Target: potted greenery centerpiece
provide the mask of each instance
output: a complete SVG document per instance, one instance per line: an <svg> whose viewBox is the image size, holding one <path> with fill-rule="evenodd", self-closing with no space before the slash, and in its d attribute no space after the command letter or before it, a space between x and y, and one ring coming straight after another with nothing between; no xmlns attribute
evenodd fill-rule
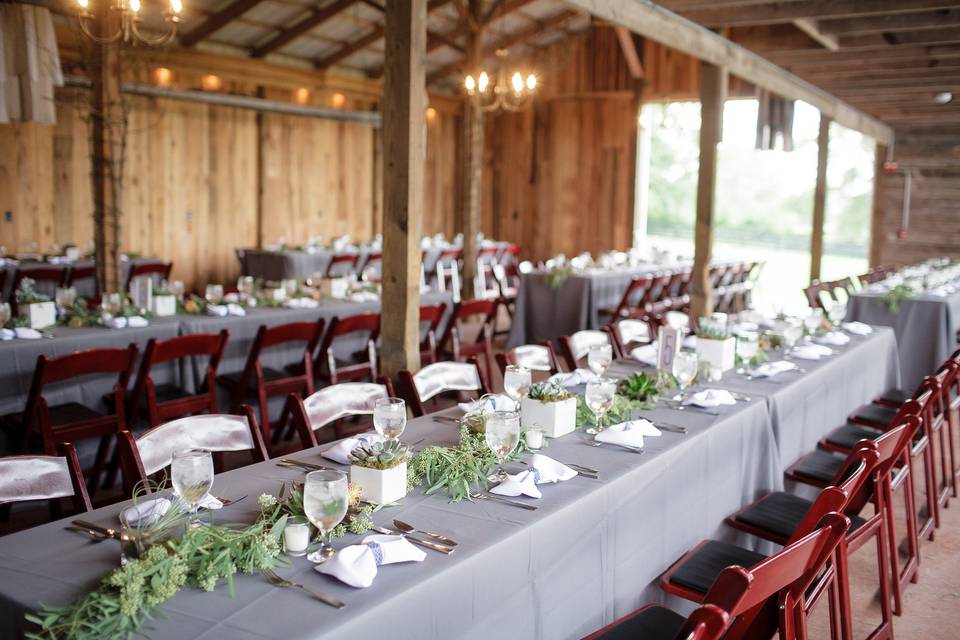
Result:
<svg viewBox="0 0 960 640"><path fill-rule="evenodd" d="M575 431L576 426L577 404L576 396L557 383L547 381L530 385L528 393L521 401L521 423L524 429L541 429L547 437L556 438Z"/></svg>
<svg viewBox="0 0 960 640"><path fill-rule="evenodd" d="M709 363L711 368L718 368L722 371L733 369L735 365L736 347L736 340L730 332L726 314L720 313L715 313L707 317L700 318L698 323L696 352L700 361Z"/></svg>
<svg viewBox="0 0 960 640"><path fill-rule="evenodd" d="M168 289L162 287L153 293L150 310L155 316L159 317L172 316L177 314L177 297Z"/></svg>
<svg viewBox="0 0 960 640"><path fill-rule="evenodd" d="M407 462L412 458L410 448L396 440L360 445L351 452L349 458L351 464L350 481L360 487L365 500L375 504L391 503L404 497L407 492Z"/></svg>
<svg viewBox="0 0 960 640"><path fill-rule="evenodd" d="M36 292L34 288L35 282L32 278L23 278L20 282L16 294L18 315L25 319L28 326L33 329L43 329L57 323L57 310L55 302L48 296Z"/></svg>

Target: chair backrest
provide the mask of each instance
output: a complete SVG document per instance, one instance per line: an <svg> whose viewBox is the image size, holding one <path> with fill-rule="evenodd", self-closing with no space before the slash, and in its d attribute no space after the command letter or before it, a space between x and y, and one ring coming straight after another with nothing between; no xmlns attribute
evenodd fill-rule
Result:
<svg viewBox="0 0 960 640"><path fill-rule="evenodd" d="M170 275L173 266L172 262L161 263L155 262L148 262L150 263L131 264L129 268L125 285L125 289L129 291L131 283L135 278L143 276L155 276L162 280L169 280Z"/></svg>
<svg viewBox="0 0 960 640"><path fill-rule="evenodd" d="M68 497L72 499L75 513L90 511L92 507L85 485L77 453L72 444L62 442L58 447L58 456L29 455L0 458L0 504L42 500L55 500Z"/></svg>
<svg viewBox="0 0 960 640"><path fill-rule="evenodd" d="M626 318L615 322L610 325L610 331L616 342L620 352L621 357L625 357L630 345L639 342L649 342L654 339L655 333L651 327L651 323L648 318Z"/></svg>
<svg viewBox="0 0 960 640"><path fill-rule="evenodd" d="M363 265L358 265L357 270L361 274L369 269L375 269L377 272L377 280L382 276L382 260L383 262L382 252L372 252L367 255Z"/></svg>
<svg viewBox="0 0 960 640"><path fill-rule="evenodd" d="M424 403L445 392L476 392L479 396L488 393L489 387L478 364L474 358L469 362L440 362L428 365L414 374L405 370L399 373L402 389L415 416L421 416L426 413Z"/></svg>
<svg viewBox="0 0 960 640"><path fill-rule="evenodd" d="M548 340L538 344L522 345L496 355L502 371L509 365L516 365L525 367L533 371L541 371L553 374L558 372L559 368L552 345Z"/></svg>
<svg viewBox="0 0 960 640"><path fill-rule="evenodd" d="M492 326L495 320L499 301L488 299L475 299L466 301L460 301L455 303L452 315L440 343L441 347L452 349L452 342L455 333L458 340L463 341L463 321L479 316L482 317L481 328L476 340L478 343L483 341L488 333L492 332Z"/></svg>
<svg viewBox="0 0 960 640"><path fill-rule="evenodd" d="M99 284L96 279L96 269L95 265L90 265L82 266L70 265L65 282L65 286L69 287L75 285L78 281L91 280L94 288L94 297L99 298Z"/></svg>
<svg viewBox="0 0 960 640"><path fill-rule="evenodd" d="M359 415L371 415L376 401L390 397L392 392L386 381L381 383L357 382L349 382L328 386L301 400L294 393L289 397L295 399L302 407L309 426L314 431L344 417Z"/></svg>
<svg viewBox="0 0 960 640"><path fill-rule="evenodd" d="M326 273L326 277L330 277L346 275L352 275L355 273L357 262L360 257L356 254L338 254L331 257L330 261L327 266Z"/></svg>
<svg viewBox="0 0 960 640"><path fill-rule="evenodd" d="M438 357L438 334L440 330L440 325L446 311L446 306L442 304L435 305L422 305L419 310L420 316L420 320L419 324L423 338L420 342L421 354L421 362L428 364L436 361ZM427 325L424 332L424 325Z"/></svg>
<svg viewBox="0 0 960 640"><path fill-rule="evenodd" d="M616 318L625 316L629 314L631 310L638 310L645 311L650 302L650 296L655 279L651 276L638 276L632 278L614 312L613 317Z"/></svg>
<svg viewBox="0 0 960 640"><path fill-rule="evenodd" d="M379 335L381 318L380 313L376 312L361 314L344 317L336 316L332 319L328 330L322 342L321 350L327 350L335 337L346 335L357 332L361 332L370 333L370 339L376 340Z"/></svg>
<svg viewBox="0 0 960 640"><path fill-rule="evenodd" d="M579 360L587 355L592 346L608 344L612 346L611 335L604 331L598 330L582 330L568 336L560 336L559 340L561 345L561 350L568 367L571 371L577 368Z"/></svg>
<svg viewBox="0 0 960 640"><path fill-rule="evenodd" d="M312 357L315 352L324 328L324 319L313 322L300 322L290 323L269 327L265 325L260 326L251 348L242 374L238 382L240 386L234 391L239 398L249 386L257 371L260 357L263 350L272 347L293 342L305 342L304 359L305 374L312 385Z"/></svg>

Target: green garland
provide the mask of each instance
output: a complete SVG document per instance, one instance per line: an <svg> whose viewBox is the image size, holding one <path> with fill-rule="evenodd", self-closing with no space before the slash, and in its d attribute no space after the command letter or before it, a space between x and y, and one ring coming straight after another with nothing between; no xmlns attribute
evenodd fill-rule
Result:
<svg viewBox="0 0 960 640"><path fill-rule="evenodd" d="M497 459L486 444L484 433L472 433L466 425L462 425L459 432L460 442L454 447L429 446L418 452L408 466L408 487L412 488L426 482L425 496L442 490L446 491L452 502L458 502L468 497L473 487L487 486L487 477L495 467ZM515 452L506 459L513 459Z"/></svg>
<svg viewBox="0 0 960 640"><path fill-rule="evenodd" d="M614 396L614 400L611 407L604 415L601 422L604 427L625 422L632 419L632 415L635 410L645 408L646 403L636 401L618 393ZM584 396L578 396L576 424L578 428L595 426L596 422L596 416L586 403Z"/></svg>
<svg viewBox="0 0 960 640"><path fill-rule="evenodd" d="M894 287L884 294L881 299L891 312L895 314L898 313L902 302L908 299L914 295L913 289L907 285L902 284Z"/></svg>
<svg viewBox="0 0 960 640"><path fill-rule="evenodd" d="M546 281L549 288L553 290L559 289L564 283L573 273L572 267L568 266L559 266L551 269L546 276Z"/></svg>

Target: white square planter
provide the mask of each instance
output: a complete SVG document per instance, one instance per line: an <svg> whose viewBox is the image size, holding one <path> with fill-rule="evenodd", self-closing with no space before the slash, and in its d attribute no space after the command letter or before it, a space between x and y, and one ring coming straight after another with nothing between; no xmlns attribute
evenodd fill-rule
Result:
<svg viewBox="0 0 960 640"><path fill-rule="evenodd" d="M71 261L76 261L80 259L81 255L80 249L77 247L65 247L65 256L67 260Z"/></svg>
<svg viewBox="0 0 960 640"><path fill-rule="evenodd" d="M170 295L159 295L152 298L152 308L151 310L156 316L161 317L177 315L177 300L176 296Z"/></svg>
<svg viewBox="0 0 960 640"><path fill-rule="evenodd" d="M35 329L42 329L56 324L57 312L56 305L54 301L41 302L19 305L19 315L28 319L29 327Z"/></svg>
<svg viewBox="0 0 960 640"><path fill-rule="evenodd" d="M722 340L708 339L698 336L696 348L699 360L708 362L712 368L718 368L722 371L727 371L734 368L735 364L736 338L730 337Z"/></svg>
<svg viewBox="0 0 960 640"><path fill-rule="evenodd" d="M354 465L350 466L350 482L359 485L362 490L363 501L379 504L385 504L394 502L404 497L407 492L407 464L403 463L395 467L385 470L380 470Z"/></svg>
<svg viewBox="0 0 960 640"><path fill-rule="evenodd" d="M521 400L521 424L524 429L541 429L547 437L556 438L575 431L576 426L576 419L577 401L576 396L560 402L545 403L525 397Z"/></svg>
<svg viewBox="0 0 960 640"><path fill-rule="evenodd" d="M344 277L338 277L336 278L325 278L321 281L320 288L321 294L334 298L344 298L348 295L350 284L349 279Z"/></svg>

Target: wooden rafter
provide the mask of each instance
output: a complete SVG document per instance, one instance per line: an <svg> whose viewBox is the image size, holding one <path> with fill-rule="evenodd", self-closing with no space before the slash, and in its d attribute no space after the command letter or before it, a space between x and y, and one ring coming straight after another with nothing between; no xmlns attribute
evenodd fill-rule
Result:
<svg viewBox="0 0 960 640"><path fill-rule="evenodd" d="M736 3L722 2L702 3L692 8L691 4L676 0L659 0L658 4L702 25L711 26L745 26L766 24L789 23L797 19L820 19L892 14L905 14L918 11L960 7L958 0L795 0L788 2L744 2Z"/></svg>
<svg viewBox="0 0 960 640"><path fill-rule="evenodd" d="M358 0L338 0L324 7L315 9L305 19L286 29L267 41L251 50L250 56L257 58L263 57L305 34L333 17L337 14L353 5Z"/></svg>
<svg viewBox="0 0 960 640"><path fill-rule="evenodd" d="M631 76L636 79L642 79L644 75L643 67L640 60L633 37L629 30L623 27L617 26L615 30L621 50Z"/></svg>
<svg viewBox="0 0 960 640"><path fill-rule="evenodd" d="M804 18L793 21L794 26L827 49L831 51L835 51L839 50L839 46L838 39L834 36L822 32L818 24L813 20Z"/></svg>
<svg viewBox="0 0 960 640"><path fill-rule="evenodd" d="M236 0L224 8L210 15L198 26L188 32L182 34L179 38L182 45L187 47L192 46L211 35L259 4L263 0Z"/></svg>
<svg viewBox="0 0 960 640"><path fill-rule="evenodd" d="M820 29L824 33L835 35L859 35L869 33L875 33L935 29L960 25L960 9L940 9L942 10L920 12L905 14L891 14L887 15L825 20L820 21L818 25Z"/></svg>

